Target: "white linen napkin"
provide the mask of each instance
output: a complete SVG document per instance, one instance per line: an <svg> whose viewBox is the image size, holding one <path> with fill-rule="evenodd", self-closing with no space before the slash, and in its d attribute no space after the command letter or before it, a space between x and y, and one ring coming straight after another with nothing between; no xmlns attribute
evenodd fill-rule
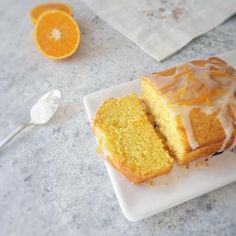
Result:
<svg viewBox="0 0 236 236"><path fill-rule="evenodd" d="M106 21L112 26L127 37L134 42L154 58L160 61L166 58L179 50L194 38L210 30L220 24L235 13L236 13L236 0L83 0L95 13Z"/></svg>

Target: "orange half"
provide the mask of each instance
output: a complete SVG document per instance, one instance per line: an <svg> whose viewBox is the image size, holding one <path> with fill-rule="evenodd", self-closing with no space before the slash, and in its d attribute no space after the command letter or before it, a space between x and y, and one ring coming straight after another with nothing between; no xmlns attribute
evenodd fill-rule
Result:
<svg viewBox="0 0 236 236"><path fill-rule="evenodd" d="M73 13L72 10L70 6L63 3L58 3L54 2L56 3L52 3L42 4L37 6L32 9L30 13L30 17L33 23L36 24L37 21L41 15L45 12L49 10L60 10L65 12L72 16Z"/></svg>
<svg viewBox="0 0 236 236"><path fill-rule="evenodd" d="M79 45L80 41L80 32L79 27L76 21L68 14L61 11L55 10L51 10L53 11L48 11L42 14L39 18L36 24L34 33L35 41L37 47L42 54L49 58L56 59L61 59L66 58L72 55L77 49Z"/></svg>

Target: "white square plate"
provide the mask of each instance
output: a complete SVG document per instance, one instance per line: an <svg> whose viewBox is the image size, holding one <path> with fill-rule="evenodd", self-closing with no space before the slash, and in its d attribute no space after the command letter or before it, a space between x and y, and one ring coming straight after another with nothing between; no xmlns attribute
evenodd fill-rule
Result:
<svg viewBox="0 0 236 236"><path fill-rule="evenodd" d="M111 181L123 213L128 220L133 221L137 221L155 214L206 193L232 182L236 180L236 156L233 152L228 151L209 159L207 168L202 168L196 167L196 162L191 163L188 169L186 168L175 165L172 171L167 175L155 179L153 187L146 184L136 185L131 183L114 170L109 164L105 162ZM90 120L95 113L99 105L107 98L124 96L130 93L135 93L140 94L140 86L139 79L131 82L126 83L105 89L88 95L84 97L84 103L86 111ZM220 55L219 57L223 59L236 68L236 50L231 52Z"/></svg>

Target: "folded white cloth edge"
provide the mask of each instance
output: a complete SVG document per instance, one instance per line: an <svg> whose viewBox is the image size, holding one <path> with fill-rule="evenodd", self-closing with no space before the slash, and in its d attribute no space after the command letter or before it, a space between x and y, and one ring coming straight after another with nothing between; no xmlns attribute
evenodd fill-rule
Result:
<svg viewBox="0 0 236 236"><path fill-rule="evenodd" d="M221 24L230 17L236 13L236 1L232 0L223 1L221 0L215 0L214 5L210 7L208 6L195 14L195 15L173 28L168 31L162 33L161 35L154 31L146 37L143 26L128 32L123 29L121 25L115 20L108 19L106 13L106 9L96 12L96 7L92 6L89 2L85 2L95 13L122 34L124 35L141 48L148 54L158 61L161 61L176 53L185 46L191 41L195 38L207 32Z"/></svg>

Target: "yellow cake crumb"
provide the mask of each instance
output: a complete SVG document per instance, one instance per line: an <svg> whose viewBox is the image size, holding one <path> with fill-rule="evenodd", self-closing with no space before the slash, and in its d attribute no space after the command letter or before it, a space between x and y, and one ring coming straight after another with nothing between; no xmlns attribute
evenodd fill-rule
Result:
<svg viewBox="0 0 236 236"><path fill-rule="evenodd" d="M161 139L157 134L150 119L143 108L142 102L135 93L130 95L116 99L108 99L100 106L93 120L93 130L98 139L99 145L98 151L106 149L111 154L107 159L116 169L133 182L137 183L144 182L153 178L156 176L162 175L167 173L172 169L173 160L165 149L165 148Z"/></svg>

